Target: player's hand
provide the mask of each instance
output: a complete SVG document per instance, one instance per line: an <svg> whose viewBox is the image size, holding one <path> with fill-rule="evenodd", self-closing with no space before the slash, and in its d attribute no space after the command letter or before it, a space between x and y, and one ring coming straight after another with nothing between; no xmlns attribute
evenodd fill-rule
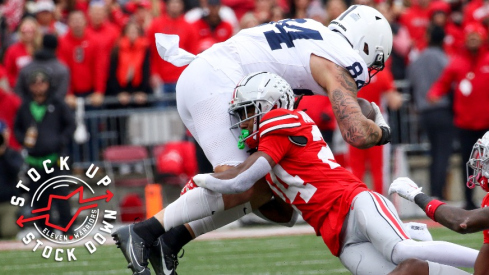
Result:
<svg viewBox="0 0 489 275"><path fill-rule="evenodd" d="M390 129L390 128L386 122L381 112L379 107L373 102L371 102L372 108L374 109L375 113L375 120L374 122L380 127L386 127Z"/></svg>
<svg viewBox="0 0 489 275"><path fill-rule="evenodd" d="M190 190L191 190L198 187L195 183L193 179L191 178L186 184L181 191L180 196L184 195L184 194Z"/></svg>
<svg viewBox="0 0 489 275"><path fill-rule="evenodd" d="M414 200L415 196L422 192L422 187L418 187L416 183L410 179L406 177L400 177L393 181L393 182L390 186L388 191L389 195L393 193L397 193L400 196L412 202L414 202Z"/></svg>

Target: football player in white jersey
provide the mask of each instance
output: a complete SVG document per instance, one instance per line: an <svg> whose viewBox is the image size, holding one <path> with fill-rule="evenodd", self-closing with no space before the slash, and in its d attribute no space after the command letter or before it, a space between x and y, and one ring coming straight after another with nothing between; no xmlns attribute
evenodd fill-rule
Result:
<svg viewBox="0 0 489 275"><path fill-rule="evenodd" d="M239 130L229 131L230 122L227 112L229 102L236 84L248 74L257 71L269 71L282 77L296 90L329 96L343 137L350 144L361 149L387 143L390 139L390 130L376 105L377 118L374 122L363 116L356 99L357 90L368 83L371 76L383 69L392 49L392 32L389 24L382 14L370 7L357 5L350 7L327 27L318 22L308 19L288 19L243 30L225 42L215 45L195 58L178 48L178 37L156 34L158 52L164 59L180 66L190 63L178 80L176 90L178 112L186 126L200 145L217 173L244 162L247 156L246 150L237 149L235 136L240 135ZM151 262L161 262L160 267L173 271L177 261L175 255L182 246L196 236L213 230L237 219L269 201L272 195L265 182L261 181L245 193L223 197L218 195L200 198L205 201L214 201L218 205L236 206L225 212L173 229L162 236L153 250L162 252ZM138 249L131 245L126 249L126 242L120 242L134 273L147 270L146 265L130 255L143 255L134 251L146 251L149 242L164 231L157 219L152 218L125 229L133 240L139 235L145 239ZM285 218L293 223L294 215ZM241 139L246 138L246 133L241 133Z"/></svg>
<svg viewBox="0 0 489 275"><path fill-rule="evenodd" d="M476 250L444 242L431 241L418 243L410 239L398 217L393 205L383 196L367 189L366 185L337 163L314 122L302 111L294 110L295 106L291 88L284 80L277 75L265 72L258 72L245 77L237 86L229 109L231 113L238 117L235 126L248 131L250 135L245 141L250 147L259 149L238 166L216 174L202 174L194 177L195 185L206 188L192 188L156 216L166 230L190 221L213 215L214 211L220 212L227 209L227 205L215 205L215 201L201 201L201 194L216 195L220 192L226 194L243 192L250 188L257 180L265 176L275 195L280 197L297 209L322 238L332 253L354 274L386 274L395 268L395 264L412 256L454 265L473 267L477 254ZM118 233L129 236L128 230ZM450 271L456 268L448 267ZM436 250L442 252L432 253Z"/></svg>

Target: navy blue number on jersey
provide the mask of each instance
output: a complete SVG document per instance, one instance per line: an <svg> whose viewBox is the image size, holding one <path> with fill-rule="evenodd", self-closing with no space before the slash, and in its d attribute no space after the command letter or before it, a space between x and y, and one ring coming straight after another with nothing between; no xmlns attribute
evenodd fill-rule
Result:
<svg viewBox="0 0 489 275"><path fill-rule="evenodd" d="M353 79L354 77L357 87L357 89L359 89L365 85L365 82L361 80L357 80L355 79L363 73L363 69L360 63L358 62L356 62L351 65L352 66L347 66L346 68L349 72L352 77Z"/></svg>
<svg viewBox="0 0 489 275"><path fill-rule="evenodd" d="M271 50L275 50L282 49L281 43L283 43L289 48L295 47L293 40L299 39L324 40L318 31L295 25L289 24L289 22L293 22L301 24L307 21L304 19L287 19L276 22L277 23L272 22L279 31L279 33L272 30L264 32L264 34L271 49ZM289 31L284 28L287 28L294 31Z"/></svg>

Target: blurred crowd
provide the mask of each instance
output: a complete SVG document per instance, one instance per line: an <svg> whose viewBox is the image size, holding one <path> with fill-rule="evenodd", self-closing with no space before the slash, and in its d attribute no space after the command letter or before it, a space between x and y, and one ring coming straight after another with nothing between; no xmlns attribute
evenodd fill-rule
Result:
<svg viewBox="0 0 489 275"><path fill-rule="evenodd" d="M144 107L164 108L176 104L171 100L154 104L147 100L155 95L173 97L178 77L185 67L178 68L162 60L156 51L154 33L176 34L180 36L180 47L195 54L229 38L239 30L286 18L312 18L326 25L353 4L370 5L381 11L390 22L394 36L393 50L386 69L372 79L371 84L362 89L358 95L392 110L398 110L404 102L396 88L394 80L409 80L411 96L425 133L430 141L432 162L430 169L431 194L445 200L444 188L453 139L459 139L463 162L463 172L472 146L489 128L489 54L488 50L489 0L226 0L1 0L0 6L0 119L5 141L0 148L0 157L22 148L27 150L26 164L33 167L39 166L42 159L56 159L71 141L76 127L73 112L80 97L88 102L87 110ZM358 177L363 178L366 169L370 170L374 183L374 190L385 194L383 155L381 146L367 150L350 149L346 155L337 154L338 161L346 163ZM321 97L303 100L301 108L305 108L320 127L328 144L334 144L333 135L336 125L328 98ZM13 169L0 168L0 189L5 190L15 188L6 175ZM475 208L470 189L466 189L465 200L466 208ZM116 97L116 104L106 104L106 96ZM0 195L0 209L7 201Z"/></svg>

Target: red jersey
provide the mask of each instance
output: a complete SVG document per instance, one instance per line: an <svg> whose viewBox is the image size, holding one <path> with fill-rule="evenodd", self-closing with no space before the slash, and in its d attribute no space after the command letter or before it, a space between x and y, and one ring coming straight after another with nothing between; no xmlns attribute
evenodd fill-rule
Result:
<svg viewBox="0 0 489 275"><path fill-rule="evenodd" d="M204 18L202 18L193 23L193 24L198 34L200 40L208 38L213 38L217 42L223 42L230 38L233 34L233 27L229 22L221 21L219 25L215 27L213 31Z"/></svg>
<svg viewBox="0 0 489 275"><path fill-rule="evenodd" d="M21 68L22 68L31 62L32 58L30 54L29 54L25 45L19 42L18 42L8 47L5 53L4 62L7 75L9 82L11 88L15 87L17 79L19 73Z"/></svg>
<svg viewBox="0 0 489 275"><path fill-rule="evenodd" d="M460 128L470 130L483 130L489 128L489 112L487 112L487 106L489 106L489 93L486 91L489 86L489 52L480 50L482 51L476 56L472 56L465 50L453 58L444 70L439 78L433 85L428 93L427 97L440 97L448 93L451 89L453 84L455 84L454 99L454 124Z"/></svg>
<svg viewBox="0 0 489 275"><path fill-rule="evenodd" d="M482 208L487 207L489 207L489 192L483 199L481 206ZM484 230L483 232L484 238L484 242L485 244L489 244L489 230Z"/></svg>
<svg viewBox="0 0 489 275"><path fill-rule="evenodd" d="M367 186L336 162L330 149L324 141L318 128L310 117L302 111L281 109L269 111L262 119L258 135L259 141L258 150L268 154L277 164L266 178L273 192L300 212L305 220L314 228L317 234L321 236L333 255L338 256L340 251L340 233L351 203L354 197L361 192L368 191Z"/></svg>
<svg viewBox="0 0 489 275"><path fill-rule="evenodd" d="M65 36L60 39L58 51L58 55L61 61L69 68L71 77L69 93L74 93L76 94L94 91L105 93L107 70L107 56L105 56L100 44L90 31L86 31L84 36L81 38L75 38L70 30Z"/></svg>
<svg viewBox="0 0 489 275"><path fill-rule="evenodd" d="M176 83L180 75L187 66L177 67L168 62L164 61L159 55L155 43L155 33L174 34L179 35L179 47L196 55L198 38L195 32L194 26L187 22L185 20L183 16L176 18L172 18L166 15L162 15L161 17L154 19L148 29L147 34L148 41L150 42L151 56L151 74L156 74L162 79L164 83Z"/></svg>

